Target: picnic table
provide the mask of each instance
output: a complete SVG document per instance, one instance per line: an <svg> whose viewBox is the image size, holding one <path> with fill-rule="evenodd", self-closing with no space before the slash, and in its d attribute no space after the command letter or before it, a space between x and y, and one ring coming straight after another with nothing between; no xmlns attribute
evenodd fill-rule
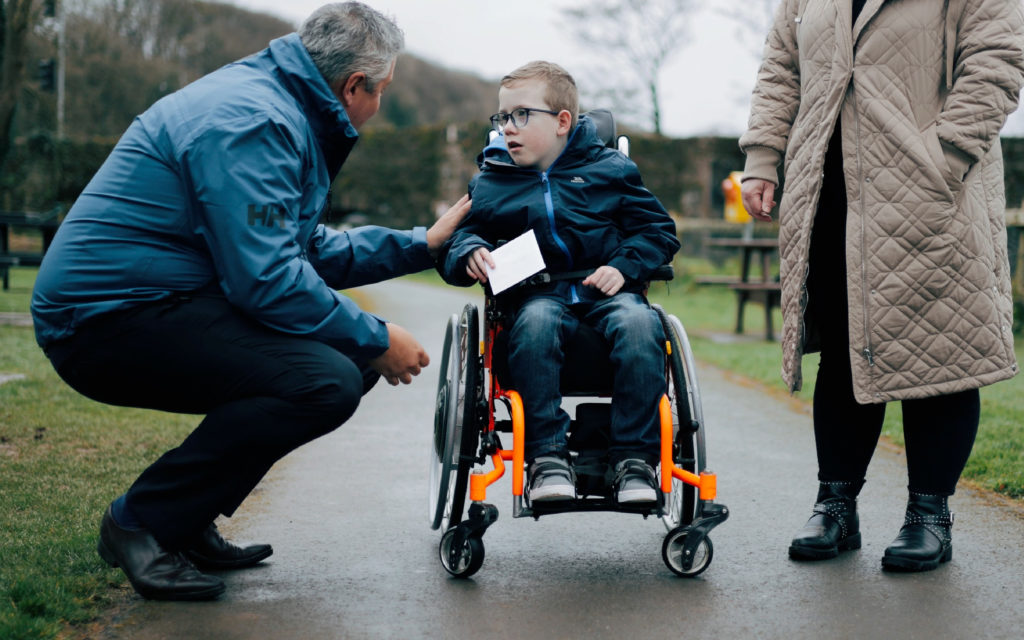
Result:
<svg viewBox="0 0 1024 640"><path fill-rule="evenodd" d="M0 277L2 281L4 290L9 289L9 268L17 265L38 266L41 262L42 258L52 241L60 222L59 217L62 210L59 205L52 209L42 212L23 211L19 212L0 211ZM10 252L10 244L9 235L11 227L32 228L39 230L42 238L42 251L38 253L18 252Z"/></svg>
<svg viewBox="0 0 1024 640"><path fill-rule="evenodd" d="M773 318L773 309L780 305L781 297L781 285L777 277L772 275L772 256L778 249L779 244L776 238L719 238L708 238L704 243L710 247L731 249L741 251L741 271L738 278L724 281L737 295L737 317L735 331L738 335L743 333L743 317L745 306L749 301L763 305L765 312L766 340L774 341ZM757 253L757 262L760 266L758 277L754 279L750 271Z"/></svg>

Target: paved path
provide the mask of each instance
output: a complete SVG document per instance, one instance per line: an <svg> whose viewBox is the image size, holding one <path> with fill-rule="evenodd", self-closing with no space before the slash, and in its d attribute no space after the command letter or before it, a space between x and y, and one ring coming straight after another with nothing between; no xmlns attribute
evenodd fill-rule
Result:
<svg viewBox="0 0 1024 640"><path fill-rule="evenodd" d="M341 638L727 638L1024 638L1024 519L984 497L963 489L951 500L956 516L953 562L925 575L882 574L879 559L902 523L907 473L901 454L881 449L875 456L860 503L864 548L826 563L795 563L785 555L790 536L807 518L816 487L811 420L801 405L748 388L711 368L700 369L711 467L718 474L719 500L731 508L731 518L712 533L715 560L698 579L675 578L661 562L662 523L622 514L599 513L550 516L537 521L512 518L508 477L488 493L502 514L484 538L488 558L473 580L450 579L437 561L438 534L427 527L427 461L440 350L446 317L461 310L468 293L399 281L366 289L378 313L411 329L431 352L434 363L411 387L381 386L368 395L354 418L335 433L298 451L277 466L235 517L221 526L237 538L273 542L276 554L260 568L224 574L230 590L219 602L186 604L137 601L108 631L108 638L154 639Z"/></svg>

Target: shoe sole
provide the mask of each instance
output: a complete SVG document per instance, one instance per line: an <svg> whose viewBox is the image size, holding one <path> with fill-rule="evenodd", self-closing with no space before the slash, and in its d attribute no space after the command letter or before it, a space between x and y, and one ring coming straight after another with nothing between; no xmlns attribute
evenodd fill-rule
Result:
<svg viewBox="0 0 1024 640"><path fill-rule="evenodd" d="M942 563L949 562L952 557L952 548L948 547L945 551L937 560L917 560L895 556L885 555L882 559L882 569L886 571L899 572L918 572L934 570Z"/></svg>
<svg viewBox="0 0 1024 640"><path fill-rule="evenodd" d="M838 542L835 547L825 548L808 547L799 545L791 545L789 548L789 558L796 560L823 560L837 557L840 551L856 550L861 548L861 533L856 533Z"/></svg>
<svg viewBox="0 0 1024 640"><path fill-rule="evenodd" d="M226 591L226 585L219 585L200 590L188 591L175 591L171 592L161 591L149 591L144 589L140 589L132 582L133 587L139 595L148 600L173 601L203 601L216 599Z"/></svg>
<svg viewBox="0 0 1024 640"><path fill-rule="evenodd" d="M575 493L567 493L563 490L554 490L544 491L542 488L529 492L529 498L531 502L541 502L564 501L573 500L577 497Z"/></svg>
<svg viewBox="0 0 1024 640"><path fill-rule="evenodd" d="M619 491L616 498L619 504L653 503L657 502L657 493L652 489L640 489L636 490Z"/></svg>
<svg viewBox="0 0 1024 640"><path fill-rule="evenodd" d="M186 557L199 569L212 571L223 570L233 570L253 567L261 562L273 554L272 548L246 558L233 561L217 561L208 559L200 555L190 552L185 552Z"/></svg>

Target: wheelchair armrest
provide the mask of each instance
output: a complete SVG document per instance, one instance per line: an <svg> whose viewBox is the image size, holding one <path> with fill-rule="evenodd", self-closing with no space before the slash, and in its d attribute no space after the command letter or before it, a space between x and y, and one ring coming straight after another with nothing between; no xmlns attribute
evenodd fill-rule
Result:
<svg viewBox="0 0 1024 640"><path fill-rule="evenodd" d="M674 268L670 263L659 267L652 273L649 279L652 281L671 281L674 277Z"/></svg>

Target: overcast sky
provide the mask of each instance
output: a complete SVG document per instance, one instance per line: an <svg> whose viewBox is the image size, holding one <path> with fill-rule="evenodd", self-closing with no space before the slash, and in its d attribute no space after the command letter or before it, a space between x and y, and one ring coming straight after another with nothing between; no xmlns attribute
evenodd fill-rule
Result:
<svg viewBox="0 0 1024 640"><path fill-rule="evenodd" d="M580 80L585 74L589 52L575 43L566 31L558 27L560 7L581 5L579 0L365 0L368 4L393 17L406 34L406 49L413 54L454 69L469 71L493 81L521 64L538 58L558 62ZM757 54L764 36L756 38L757 42L738 42L736 25L715 8L738 5L736 0L708 0L693 14L690 37L665 69L661 80L663 133L679 137L709 134L738 135L745 129L751 91L759 62ZM274 14L297 25L325 1L321 0L232 0L235 5ZM1012 117L1003 134L1024 136L1024 110ZM756 12L759 2L748 2L745 6ZM396 71L396 82L401 82L401 68Z"/></svg>

